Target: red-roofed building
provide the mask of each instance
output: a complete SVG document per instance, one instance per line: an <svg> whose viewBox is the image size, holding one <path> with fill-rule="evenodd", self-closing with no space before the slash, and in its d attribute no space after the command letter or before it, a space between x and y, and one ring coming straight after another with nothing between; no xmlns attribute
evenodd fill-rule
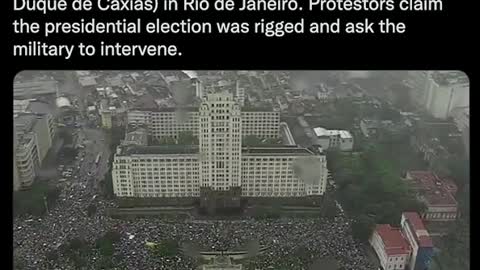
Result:
<svg viewBox="0 0 480 270"><path fill-rule="evenodd" d="M422 214L422 218L429 221L449 221L457 219L457 202L454 197L457 190L457 187L454 182L446 178L441 178L429 171L409 171L406 175L406 180L409 184L417 193L417 197L424 202L427 208L425 212Z"/></svg>
<svg viewBox="0 0 480 270"><path fill-rule="evenodd" d="M386 270L404 270L409 260L411 252L411 248L400 228L394 228L387 224L378 224L369 241L376 253L380 261L381 266Z"/></svg>
<svg viewBox="0 0 480 270"><path fill-rule="evenodd" d="M433 243L418 213L414 212L406 212L402 214L401 225L402 231L412 249L412 251L408 265L408 270L424 270L428 269L433 255Z"/></svg>

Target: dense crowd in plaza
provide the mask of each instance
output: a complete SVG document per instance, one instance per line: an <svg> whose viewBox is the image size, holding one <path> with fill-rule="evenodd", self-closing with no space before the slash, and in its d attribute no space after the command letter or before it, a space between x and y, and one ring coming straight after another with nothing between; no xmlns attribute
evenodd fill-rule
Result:
<svg viewBox="0 0 480 270"><path fill-rule="evenodd" d="M26 269L50 269L45 257L48 251L57 249L69 240L77 237L91 243L108 231L114 230L120 233L121 239L115 247L115 261L125 269L195 269L195 259L179 253L176 257L161 257L153 255L146 245L147 242L160 243L166 239L173 239L181 243L194 243L201 251L218 250L245 250L248 242L257 239L262 247L268 247L265 251L250 259L248 265L255 269L306 269L317 259L324 257L335 257L343 268L352 270L373 269L366 256L361 245L354 241L350 235L346 218L338 216L334 221L319 218L301 219L286 218L271 220L255 220L251 219L241 220L208 221L188 220L168 220L156 218L128 220L112 219L105 212L108 207L115 206L112 202L105 201L95 196L94 190L77 184L63 193L57 206L41 219L18 218L14 222L15 255L25 259ZM60 258L57 261L58 269L73 269L73 265ZM94 201L98 210L93 216L89 217L85 208ZM91 253L87 269L95 269L96 253Z"/></svg>
<svg viewBox="0 0 480 270"><path fill-rule="evenodd" d="M102 256L94 247L94 243L107 232L116 231L121 236L119 241L115 243L111 262L119 269L169 269L180 270L195 269L199 264L198 260L180 251L174 256L168 257L153 253L146 243L160 243L167 239L172 239L182 247L188 242L198 247L199 251L220 251L247 250L250 243L256 243L265 248L261 253L255 252L253 257L240 261L248 269L308 269L313 262L322 258L335 258L343 269L354 270L369 270L374 268L367 258L363 247L351 237L347 218L340 213L335 219L313 218L299 218L224 220L172 219L163 218L133 219L113 219L107 213L108 208L115 207L115 203L100 196L98 186L95 179L100 179L108 168L100 170L94 162L101 141L92 141L92 147L86 147L84 158L69 182L63 183L61 194L55 206L49 207L47 215L41 217L17 216L14 220L14 251L15 261L20 261L24 269L77 269L71 259L62 252L72 239L81 239L89 244L91 250L85 254L86 269L103 269L98 266ZM86 209L95 204L96 211L92 214ZM57 254L53 260L51 253Z"/></svg>

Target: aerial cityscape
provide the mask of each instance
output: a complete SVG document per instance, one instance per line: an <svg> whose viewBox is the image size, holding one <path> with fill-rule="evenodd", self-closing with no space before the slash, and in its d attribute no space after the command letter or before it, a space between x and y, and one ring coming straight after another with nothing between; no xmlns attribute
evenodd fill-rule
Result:
<svg viewBox="0 0 480 270"><path fill-rule="evenodd" d="M14 269L77 269L268 270L470 270L469 79L461 71L344 71L132 70L90 71L23 71L16 76L13 87L13 255Z"/></svg>

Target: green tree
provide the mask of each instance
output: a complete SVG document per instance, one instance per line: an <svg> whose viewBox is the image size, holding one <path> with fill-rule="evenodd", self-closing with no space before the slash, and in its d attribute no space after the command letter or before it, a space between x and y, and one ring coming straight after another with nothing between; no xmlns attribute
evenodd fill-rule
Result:
<svg viewBox="0 0 480 270"><path fill-rule="evenodd" d="M354 237L360 241L365 242L367 242L373 232L375 224L373 219L367 216L362 215L357 218L352 224L351 228L353 237Z"/></svg>
<svg viewBox="0 0 480 270"><path fill-rule="evenodd" d="M37 216L43 215L46 211L46 204L50 209L55 205L58 199L59 195L59 190L57 187L49 185L47 182L43 182L37 181L31 186L29 190L21 191L14 192L13 197L13 211L14 215L22 215L27 214Z"/></svg>
<svg viewBox="0 0 480 270"><path fill-rule="evenodd" d="M327 155L329 169L338 187L336 194L347 212L353 216L366 217L377 223L388 223L396 226L400 220L401 213L405 211L415 211L422 212L424 205L417 200L413 192L409 191L407 184L400 178L400 171L396 166L395 152L390 154L388 149L382 145L368 145L362 154L348 154L336 152L329 152ZM360 225L357 224L356 231L361 231L366 220L361 220ZM362 204L358 203L360 200Z"/></svg>
<svg viewBox="0 0 480 270"><path fill-rule="evenodd" d="M112 127L112 129L105 131L111 149L114 150L120 143L125 137L126 130L124 127L114 126L116 127Z"/></svg>
<svg viewBox="0 0 480 270"><path fill-rule="evenodd" d="M452 157L448 159L447 165L449 169L450 174L460 190L464 188L470 181L470 162L466 158Z"/></svg>
<svg viewBox="0 0 480 270"><path fill-rule="evenodd" d="M68 242L68 248L72 251L77 252L75 251L82 252L88 249L88 244L84 239L77 237L73 238Z"/></svg>
<svg viewBox="0 0 480 270"><path fill-rule="evenodd" d="M436 258L439 262L442 268L442 269L446 269L465 270L469 269L470 253L470 245L469 240L470 238L469 225L464 219L460 219L451 225L447 235L442 240L441 251L438 257Z"/></svg>
<svg viewBox="0 0 480 270"><path fill-rule="evenodd" d="M111 257L101 257L98 262L96 269L102 270L114 268L114 265Z"/></svg>
<svg viewBox="0 0 480 270"><path fill-rule="evenodd" d="M337 215L338 211L337 207L334 200L330 198L328 198L324 203L322 207L323 207L322 211L324 216L329 219L332 219Z"/></svg>
<svg viewBox="0 0 480 270"><path fill-rule="evenodd" d="M118 232L114 230L110 230L102 236L97 239L95 243L95 247L99 250L100 254L105 257L109 257L113 256L114 252L114 245L120 241L121 237L121 236Z"/></svg>

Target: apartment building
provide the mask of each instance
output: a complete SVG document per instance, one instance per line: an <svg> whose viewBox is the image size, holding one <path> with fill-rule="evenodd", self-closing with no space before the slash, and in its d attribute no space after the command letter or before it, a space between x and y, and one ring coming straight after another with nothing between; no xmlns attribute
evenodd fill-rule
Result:
<svg viewBox="0 0 480 270"><path fill-rule="evenodd" d="M242 108L242 137L251 135L256 136L262 138L279 138L280 134L280 112L271 108Z"/></svg>
<svg viewBox="0 0 480 270"><path fill-rule="evenodd" d="M410 99L416 104L421 107L425 105L427 97L428 82L431 75L432 71L408 71L407 74L408 74L405 83L411 90L410 93Z"/></svg>
<svg viewBox="0 0 480 270"><path fill-rule="evenodd" d="M14 178L17 174L17 188L24 188L29 186L32 184L35 177L37 168L40 167L49 150L52 145L53 139L55 135L55 125L52 116L48 114L41 114L25 113L21 114L15 115L14 122L14 131L15 135L14 140L14 151L15 155Z"/></svg>
<svg viewBox="0 0 480 270"><path fill-rule="evenodd" d="M144 146L132 145L130 146L121 146L117 148L112 172L114 193L120 197L198 197L200 194L199 158L198 151L198 147L158 146Z"/></svg>
<svg viewBox="0 0 480 270"><path fill-rule="evenodd" d="M379 259L382 269L389 270L404 270L409 261L411 252L411 248L400 228L396 228L392 227L388 224L378 224L369 240L370 245L372 246Z"/></svg>
<svg viewBox="0 0 480 270"><path fill-rule="evenodd" d="M169 145L165 146L152 146L124 145L117 148L112 172L114 192L118 197L200 197L200 187L209 187L215 190L227 190L233 187L242 187L242 197L299 197L321 195L325 192L327 175L325 155L317 155L314 151L305 148L273 146L268 147L242 148L241 165L236 168L237 162L232 162L233 165L222 165L221 161L206 159L207 154L200 154L198 147ZM299 173L295 171L295 165L306 164L305 173ZM217 158L227 158L217 153Z"/></svg>
<svg viewBox="0 0 480 270"><path fill-rule="evenodd" d="M440 177L429 171L407 171L405 181L417 194L418 199L424 202L427 209L421 214L422 218L428 221L452 221L456 220L458 213L458 204L454 196L457 190L455 183L449 179Z"/></svg>
<svg viewBox="0 0 480 270"><path fill-rule="evenodd" d="M319 145L321 145L324 150L333 149L338 149L341 151L352 151L353 147L353 137L349 131L343 130L328 130L322 127L318 127L313 129L317 137L317 141Z"/></svg>
<svg viewBox="0 0 480 270"><path fill-rule="evenodd" d="M419 215L415 212L406 212L402 214L401 221L401 225L402 231L406 237L408 242L411 247L411 254L407 266L407 270L421 270L428 269L430 265L432 259L433 253L433 244L432 240Z"/></svg>
<svg viewBox="0 0 480 270"><path fill-rule="evenodd" d="M19 188L24 188L32 185L36 175L36 170L39 166L39 161L38 150L36 141L36 137L32 134L19 134L17 137L18 144L15 153L15 157L16 167L18 175Z"/></svg>
<svg viewBox="0 0 480 270"><path fill-rule="evenodd" d="M411 98L416 104L425 109L433 116L440 119L447 119L453 108L460 107L469 106L469 80L465 73L458 71L409 71L405 84L410 87Z"/></svg>
<svg viewBox="0 0 480 270"><path fill-rule="evenodd" d="M149 135L157 139L167 137L178 138L178 135L182 132L193 132L193 136L198 136L198 132L199 124L198 126L199 113L197 108L190 107L178 108L169 107L167 108L162 108L153 110L151 109L134 109L127 112L127 121L129 125L143 125L148 128Z"/></svg>
<svg viewBox="0 0 480 270"><path fill-rule="evenodd" d="M254 148L246 147L242 149L242 196L247 197L297 197L321 195L325 192L326 182L328 172L326 169L326 157L311 149L295 147L286 146L282 147L256 147Z"/></svg>
<svg viewBox="0 0 480 270"><path fill-rule="evenodd" d="M29 100L25 100L21 99L23 100L14 100L13 103L13 112L16 113L23 113L28 111L30 105L30 101Z"/></svg>
<svg viewBox="0 0 480 270"><path fill-rule="evenodd" d="M199 130L199 118L200 116L198 108L193 107L179 108L168 107L170 108L150 109L134 109L129 111L127 115L128 125L147 125L149 134L155 138L169 137L178 138L179 133L184 132L193 132L193 136L198 136ZM242 108L241 115L241 123L242 137L252 135L264 138L279 138L280 134L280 112L270 108L252 109L254 108Z"/></svg>
<svg viewBox="0 0 480 270"><path fill-rule="evenodd" d="M440 119L447 119L452 109L458 107L469 106L469 80L465 73L458 71L438 71L432 73L427 84L427 96L425 106L431 115Z"/></svg>
<svg viewBox="0 0 480 270"><path fill-rule="evenodd" d="M199 145L187 146L172 145L156 146L143 146L125 143L117 148L113 166L113 184L115 194L120 197L200 197L200 188L209 188L216 191L224 191L241 188L242 197L299 197L324 195L327 175L326 158L318 148L307 149L295 146L242 147L241 143L244 132L244 113L232 94L224 93L211 93L204 98L197 113L197 122ZM153 124L151 113L139 114L135 115L138 123ZM268 117L261 116L258 121L271 121ZM261 127L261 122L255 124ZM275 129L279 130L279 124ZM157 127L162 128L161 124Z"/></svg>

